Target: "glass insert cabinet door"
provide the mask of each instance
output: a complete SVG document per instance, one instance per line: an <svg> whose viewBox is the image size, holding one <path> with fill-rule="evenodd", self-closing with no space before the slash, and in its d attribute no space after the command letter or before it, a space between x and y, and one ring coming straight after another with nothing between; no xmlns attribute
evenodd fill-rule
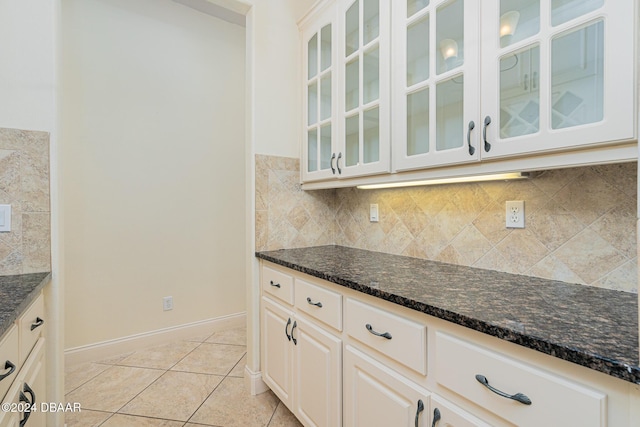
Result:
<svg viewBox="0 0 640 427"><path fill-rule="evenodd" d="M482 157L487 158L567 149L609 141L622 141L634 138L633 69L633 44L629 38L633 31L634 0L498 0L482 6L482 69L483 83L481 99L482 113Z"/></svg>
<svg viewBox="0 0 640 427"><path fill-rule="evenodd" d="M337 53L335 47L337 27L335 23L335 8L328 8L313 19L313 24L306 28L302 32L304 58L303 67L303 93L304 101L303 152L301 168L303 181L308 181L331 178L337 174L336 164L335 131L334 119L336 110L336 59Z"/></svg>
<svg viewBox="0 0 640 427"><path fill-rule="evenodd" d="M395 73L393 108L394 170L405 170L434 166L478 161L480 152L478 148L480 124L479 97L480 92L479 69L479 35L479 2L475 0L402 0L394 4L394 31L393 60Z"/></svg>
<svg viewBox="0 0 640 427"><path fill-rule="evenodd" d="M336 167L343 178L390 171L390 28L391 4L390 0L357 0L340 2L340 32L342 39L339 44L339 63L344 77L339 98L339 118L341 122L339 140L344 144L337 150Z"/></svg>

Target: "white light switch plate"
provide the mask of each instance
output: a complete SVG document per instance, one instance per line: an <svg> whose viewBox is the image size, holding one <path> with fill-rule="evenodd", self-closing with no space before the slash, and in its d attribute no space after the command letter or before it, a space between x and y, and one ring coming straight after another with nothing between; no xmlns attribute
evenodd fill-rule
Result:
<svg viewBox="0 0 640 427"><path fill-rule="evenodd" d="M370 222L377 222L379 221L379 217L378 204L370 204Z"/></svg>
<svg viewBox="0 0 640 427"><path fill-rule="evenodd" d="M11 231L11 205L0 205L0 232L7 232Z"/></svg>

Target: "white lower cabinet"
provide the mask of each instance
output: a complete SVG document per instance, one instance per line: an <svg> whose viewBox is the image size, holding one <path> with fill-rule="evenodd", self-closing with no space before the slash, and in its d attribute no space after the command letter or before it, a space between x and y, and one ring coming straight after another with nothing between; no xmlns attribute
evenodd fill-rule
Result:
<svg viewBox="0 0 640 427"><path fill-rule="evenodd" d="M310 427L327 427L340 426L342 419L342 346L341 340L286 308L267 297L262 297L262 362L263 380L304 425Z"/></svg>
<svg viewBox="0 0 640 427"><path fill-rule="evenodd" d="M431 398L430 413L431 427L490 427L490 425L486 423L457 407L457 406L434 394Z"/></svg>
<svg viewBox="0 0 640 427"><path fill-rule="evenodd" d="M428 407L430 393L421 387L401 376L382 364L374 360L348 344L345 348L344 369L344 427L415 427L428 426L429 411Z"/></svg>

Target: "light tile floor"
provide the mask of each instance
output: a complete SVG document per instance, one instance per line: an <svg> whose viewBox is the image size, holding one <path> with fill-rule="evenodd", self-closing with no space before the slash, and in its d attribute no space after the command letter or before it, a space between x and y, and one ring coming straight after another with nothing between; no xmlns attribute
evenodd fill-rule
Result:
<svg viewBox="0 0 640 427"><path fill-rule="evenodd" d="M298 421L271 391L252 397L245 387L243 378L246 353L246 333L244 327L215 333L207 336L171 343L105 360L67 368L65 374L66 401L81 403L82 412L66 414L66 426L71 427L79 426L128 427L189 427L205 426L228 427L302 427Z"/></svg>

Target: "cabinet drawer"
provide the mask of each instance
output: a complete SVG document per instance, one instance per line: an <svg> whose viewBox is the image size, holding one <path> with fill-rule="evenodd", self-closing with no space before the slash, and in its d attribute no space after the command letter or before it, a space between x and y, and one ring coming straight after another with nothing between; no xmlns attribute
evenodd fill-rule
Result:
<svg viewBox="0 0 640 427"><path fill-rule="evenodd" d="M294 294L293 277L287 274L263 265L262 272L262 284L263 292L277 298L290 305L293 305L294 301Z"/></svg>
<svg viewBox="0 0 640 427"><path fill-rule="evenodd" d="M502 355L440 332L436 336L436 381L443 386L455 392L504 419L519 426L564 425L572 425L584 427L604 427L606 423L606 395L578 384L518 362ZM530 405L500 396L490 390L476 379L476 375L483 375L487 380L489 385L509 395L521 393L530 399Z"/></svg>
<svg viewBox="0 0 640 427"><path fill-rule="evenodd" d="M44 299L42 293L19 319L18 324L20 340L20 354L19 359L21 364L23 363L31 351L36 342L44 333Z"/></svg>
<svg viewBox="0 0 640 427"><path fill-rule="evenodd" d="M12 326L0 343L0 401L3 399L12 383L15 379L20 368L19 359L19 347L18 332L16 327Z"/></svg>
<svg viewBox="0 0 640 427"><path fill-rule="evenodd" d="M346 300L346 331L352 337L404 365L426 376L426 327L421 324L351 299Z"/></svg>
<svg viewBox="0 0 640 427"><path fill-rule="evenodd" d="M338 331L342 331L342 295L324 288L296 278L295 287L295 304L298 309L325 323Z"/></svg>

